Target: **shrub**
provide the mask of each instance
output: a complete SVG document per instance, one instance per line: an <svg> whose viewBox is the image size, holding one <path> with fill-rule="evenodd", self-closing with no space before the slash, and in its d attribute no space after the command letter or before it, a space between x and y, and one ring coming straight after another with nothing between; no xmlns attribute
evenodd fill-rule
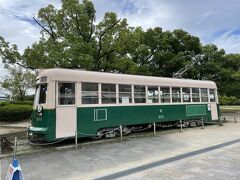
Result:
<svg viewBox="0 0 240 180"><path fill-rule="evenodd" d="M7 104L3 106L0 106L0 121L10 121L8 122L18 121L26 119L29 119L33 110L32 107L32 105L25 105L11 104Z"/></svg>
<svg viewBox="0 0 240 180"><path fill-rule="evenodd" d="M238 99L234 96L230 96L222 95L224 96L219 96L219 103L222 105L239 105L240 104L240 100Z"/></svg>
<svg viewBox="0 0 240 180"><path fill-rule="evenodd" d="M5 106L10 103L5 101L4 102L0 102L0 106Z"/></svg>

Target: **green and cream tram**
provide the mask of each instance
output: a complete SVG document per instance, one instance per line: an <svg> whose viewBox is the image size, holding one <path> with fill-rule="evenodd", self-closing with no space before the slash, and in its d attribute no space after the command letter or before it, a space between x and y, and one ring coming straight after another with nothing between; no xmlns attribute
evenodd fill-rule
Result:
<svg viewBox="0 0 240 180"><path fill-rule="evenodd" d="M209 81L205 81L144 76L120 74L63 69L48 69L39 71L37 82L37 87L35 96L34 111L32 117L31 127L29 129L30 134L37 135L47 141L54 141L58 139L69 137L74 137L77 130L78 137L97 136L104 132L111 131L116 127L122 126L127 128L135 125L156 123L171 122L182 120L204 119L204 121L211 121L219 119L219 109L216 83Z"/></svg>

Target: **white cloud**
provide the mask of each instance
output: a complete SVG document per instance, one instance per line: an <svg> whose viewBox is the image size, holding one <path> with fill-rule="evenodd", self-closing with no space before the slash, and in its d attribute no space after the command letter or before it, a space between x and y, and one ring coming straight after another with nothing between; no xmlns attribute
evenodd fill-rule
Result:
<svg viewBox="0 0 240 180"><path fill-rule="evenodd" d="M215 43L222 47L228 47L225 52L229 53L233 52L236 53L240 53L240 49L236 48L230 48L238 46L238 42L237 40L231 42L237 44L233 44L229 47L228 45L220 42L222 34L218 34L221 32L228 31L235 28L240 28L239 22L239 18L240 0L204 0L200 1L188 0L150 0L124 0L120 1L116 0L111 1L107 0L94 0L98 14L98 17L103 17L103 12L110 11L115 11L121 17L126 17L130 25L141 26L147 28L158 26L162 27L165 30L171 30L181 28L189 32L194 35L199 36L201 40L204 44L209 43ZM126 4L132 4L134 11L128 11L124 10L124 4L126 7ZM230 43L231 38L228 38L228 42ZM238 36L234 36L235 38L239 38Z"/></svg>
<svg viewBox="0 0 240 180"><path fill-rule="evenodd" d="M13 44L17 44L21 52L28 46L31 46L31 44L39 39L40 35L40 28L33 21L32 17L37 16L38 10L43 7L45 7L49 4L54 4L58 6L57 1L48 1L46 0L42 1L40 0L30 1L14 0L12 1L0 0L0 24L2 25L0 31L0 35L4 37L5 39Z"/></svg>
<svg viewBox="0 0 240 180"><path fill-rule="evenodd" d="M37 41L40 37L40 29L37 25L33 23L32 17L37 16L37 13L40 8L45 7L49 4L54 4L55 6L59 6L59 1L38 0L32 1L13 0L9 1L4 0L0 0L0 22L1 26L0 31L0 36L4 37L6 41L8 41L12 44L17 44L18 47L21 53L23 52L26 47L31 46L33 42ZM0 77L6 75L6 70L4 70L2 62L0 62Z"/></svg>
<svg viewBox="0 0 240 180"><path fill-rule="evenodd" d="M130 25L135 26L141 26L145 29L158 26L163 28L165 30L171 30L181 28L189 32L194 35L199 36L203 43L214 43L220 47L225 49L227 53L240 53L240 34L228 33L234 29L240 29L239 18L240 0L204 0L200 1L194 0L142 0L93 0L97 13L97 21L100 21L104 17L105 12L110 11L116 12L120 18L127 18ZM37 15L38 10L42 7L45 7L49 4L59 7L60 5L60 0L36 0L32 1L14 0L0 0L0 22L1 26L0 31L0 36L2 36L8 41L17 44L21 52L28 46L39 39L40 35L39 31L40 31L39 27L31 22L31 18ZM0 75L3 75L2 71L0 71ZM0 69L2 69L1 64Z"/></svg>
<svg viewBox="0 0 240 180"><path fill-rule="evenodd" d="M235 53L240 51L240 34L232 34L230 30L229 32L227 32L222 35L214 40L213 41L212 43L215 44L217 44L219 48L223 48L226 52L231 53Z"/></svg>

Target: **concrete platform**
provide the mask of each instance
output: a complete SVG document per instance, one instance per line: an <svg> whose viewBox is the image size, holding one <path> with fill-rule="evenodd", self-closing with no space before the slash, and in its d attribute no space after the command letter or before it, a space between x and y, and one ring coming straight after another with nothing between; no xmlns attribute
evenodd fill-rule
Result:
<svg viewBox="0 0 240 180"><path fill-rule="evenodd" d="M198 128L192 128L184 129L183 133L175 132L168 134L159 134L152 136L123 140L123 142L118 142L102 144L90 146L77 150L39 153L30 155L18 156L25 178L26 179L102 179L111 179L115 177L122 179L214 179L240 179L240 159L239 155L240 141L240 123L227 123L220 127L216 125L208 126L204 129ZM6 158L1 160L1 176L4 180L11 158Z"/></svg>
<svg viewBox="0 0 240 180"><path fill-rule="evenodd" d="M12 128L10 127L15 128L28 128L26 127L30 126L31 122L30 124L30 120L23 120L25 121L13 122L8 122L0 121L0 128L5 127L6 128L7 127Z"/></svg>
<svg viewBox="0 0 240 180"><path fill-rule="evenodd" d="M30 126L30 120L24 120L26 121L16 122L4 122L0 121L0 138L5 137L6 137L10 140L13 140L15 136L20 137L18 138L25 136L26 136L26 131L28 126Z"/></svg>

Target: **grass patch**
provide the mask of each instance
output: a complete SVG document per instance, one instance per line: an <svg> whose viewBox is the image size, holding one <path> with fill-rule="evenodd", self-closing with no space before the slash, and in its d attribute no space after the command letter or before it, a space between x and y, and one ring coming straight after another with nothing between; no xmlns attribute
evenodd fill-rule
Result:
<svg viewBox="0 0 240 180"><path fill-rule="evenodd" d="M220 106L221 113L234 113L239 112L240 114L240 106Z"/></svg>

